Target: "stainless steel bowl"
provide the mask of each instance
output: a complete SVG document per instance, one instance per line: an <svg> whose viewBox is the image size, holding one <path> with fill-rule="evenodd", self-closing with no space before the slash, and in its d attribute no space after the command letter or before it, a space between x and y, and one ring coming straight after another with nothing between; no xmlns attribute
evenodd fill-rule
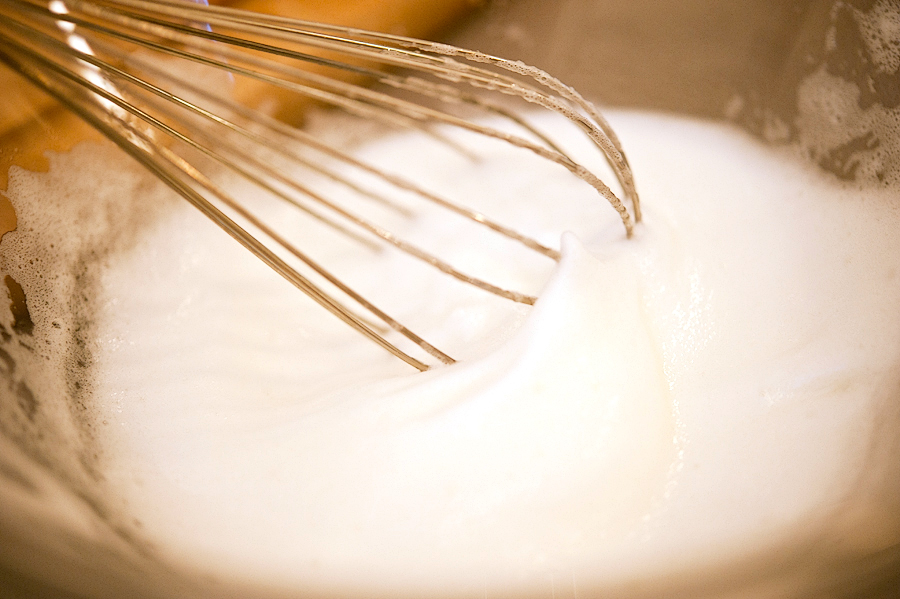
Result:
<svg viewBox="0 0 900 599"><path fill-rule="evenodd" d="M900 7L895 0L684 0L678 3L664 0L495 0L483 6L446 40L542 67L602 104L650 109L731 121L772 144L793 145L832 177L900 190ZM143 597L284 596L278 591L196 579L159 558L154 549L130 536L128 523L104 503L101 472L94 471L90 420L77 377L90 357L77 327L62 340L70 349L43 381L23 376L12 349L31 343L26 301L13 276L3 272L10 308L0 308L0 595L4 597ZM900 544L831 569L811 596L886 598L900 596ZM716 597L715 587L687 583L671 592L678 597ZM40 102L16 89L7 94L7 103ZM70 310L74 322L87 322L76 306ZM90 277L86 275L79 292L90 292ZM0 205L0 225L11 217ZM856 101L843 101L849 91ZM56 395L44 397L37 388Z"/></svg>

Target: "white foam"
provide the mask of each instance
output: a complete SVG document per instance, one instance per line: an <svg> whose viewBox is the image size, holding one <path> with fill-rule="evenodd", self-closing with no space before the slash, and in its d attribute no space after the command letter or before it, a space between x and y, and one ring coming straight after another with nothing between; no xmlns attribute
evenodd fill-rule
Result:
<svg viewBox="0 0 900 599"><path fill-rule="evenodd" d="M406 136L375 141L361 151L371 158L397 164L399 154L433 166L427 183L521 223L546 239L572 227L565 258L530 316L448 284L409 277L392 254L337 257L339 268L395 305L395 312L466 363L419 376L332 320L198 216L185 210L109 262L98 309L97 392L114 457L105 473L121 495L122 509L140 518L146 536L175 562L222 576L341 591L500 593L503 589L548 591L559 579L578 589L616 589L640 580L646 589L745 586L744 570L754 568L754 579L806 585L851 555L871 553L900 539L897 474L900 376L898 198L836 183L724 126L646 114L616 113L609 117L627 148L644 200L646 220L635 240L623 240L613 212L563 171L519 168L519 156L497 148L486 162L474 164ZM479 263L484 253L440 219L412 222L409 233L435 240L443 255ZM548 267L511 268L502 250L487 272L540 290Z"/></svg>

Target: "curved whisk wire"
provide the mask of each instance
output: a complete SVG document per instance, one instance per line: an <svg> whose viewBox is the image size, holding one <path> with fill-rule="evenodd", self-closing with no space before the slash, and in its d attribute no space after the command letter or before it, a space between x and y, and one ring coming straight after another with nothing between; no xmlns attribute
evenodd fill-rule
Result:
<svg viewBox="0 0 900 599"><path fill-rule="evenodd" d="M628 236L642 216L631 170L615 134L594 106L572 89L537 68L470 50L399 36L191 3L185 0L0 0L0 59L53 96L104 134L271 268L341 320L400 359L423 371L430 366L387 339L392 329L442 364L454 360L368 300L231 194L226 183L216 182L218 172L227 171L332 229L369 246L385 243L463 282L518 303L533 304L536 298L472 276L304 183L293 172L299 166L401 213L408 210L384 194L364 187L342 172L347 169L367 174L389 188L445 210L556 261L559 252L473 209L441 196L404 177L366 163L341 148L274 117L265 107L267 98L289 94L301 102L321 104L394 127L416 130L454 146L439 127L452 127L511 144L557 164L592 186L617 211ZM507 105L511 97L560 114L582 130L609 164L625 199L621 200L605 183ZM183 65L191 65L234 81L234 94L205 86ZM470 117L466 111L503 119L513 130L503 130ZM301 263L322 281L316 282L297 268Z"/></svg>

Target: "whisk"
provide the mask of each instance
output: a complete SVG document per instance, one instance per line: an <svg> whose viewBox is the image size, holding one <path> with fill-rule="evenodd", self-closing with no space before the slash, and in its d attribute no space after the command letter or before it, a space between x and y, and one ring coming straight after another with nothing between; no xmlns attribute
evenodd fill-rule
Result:
<svg viewBox="0 0 900 599"><path fill-rule="evenodd" d="M593 105L572 89L537 68L470 50L404 37L192 3L187 0L0 0L0 59L95 127L281 276L354 329L415 368L426 370L430 366L387 339L391 329L411 341L434 361L451 364L454 360L386 313L331 272L235 196L221 178L223 172L281 200L362 242L388 244L465 283L516 302L532 304L536 298L476 278L310 188L295 174L301 166L361 194L372 194L342 172L348 169L366 173L388 187L458 215L554 260L559 258L558 251L412 181L357 159L335 144L275 118L263 103L239 101L228 90L202 85L182 65L196 65L234 81L236 89L256 87L263 99L276 94L335 108L366 119L440 136L437 127L451 126L506 142L558 164L593 187L618 213L628 236L642 216L631 171L616 135ZM620 199L603 181L526 121L510 104L515 99L562 115L582 130L613 170L624 198ZM513 130L495 128L476 118L487 114L511 124Z"/></svg>

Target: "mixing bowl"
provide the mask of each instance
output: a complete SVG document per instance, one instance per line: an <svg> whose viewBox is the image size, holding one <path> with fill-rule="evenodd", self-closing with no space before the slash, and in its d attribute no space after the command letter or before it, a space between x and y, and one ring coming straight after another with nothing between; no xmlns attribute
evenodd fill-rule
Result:
<svg viewBox="0 0 900 599"><path fill-rule="evenodd" d="M454 29L443 34L446 41L529 63L547 70L602 105L630 107L729 121L774 146L791 148L831 177L865 186L900 190L900 7L891 0L754 0L750 1L686 0L682 2L602 0L496 0L477 7ZM40 302L27 295L16 272L3 272L10 307L0 315L0 597L85 597L292 596L290 591L234 582L213 584L166 561L142 541L140 529L129 516L110 505L105 484L102 432L91 404L91 315L82 300L101 284L102 266L111 254L131 246L141 229L159 215L151 210L137 213L124 212L102 219L86 213L76 226L97 228L97 238L72 272L58 273L49 268L55 252L77 252L85 249L34 247L32 280L44 269L53 276L40 291ZM63 150L89 134L72 119L44 111L45 100L5 73L0 124L8 131L24 122L31 138L7 134L0 152L14 163L36 169L47 168L39 154L29 153L36 130L47 139L39 147ZM822 579L812 590L785 589L785 596L848 597L900 597L900 538L889 536L881 549L822 573L814 563L809 569ZM59 332L45 341L50 347L35 347L32 317L46 318L47 311L59 311ZM670 588L673 597L714 597L725 591L709 581ZM0 234L15 229L15 216L7 201L0 197ZM770 564L741 574L744 579L777 577L779 555ZM447 15L463 12L458 2ZM91 189L73 189L73 194L89 194ZM786 564L797 556L782 556Z"/></svg>

